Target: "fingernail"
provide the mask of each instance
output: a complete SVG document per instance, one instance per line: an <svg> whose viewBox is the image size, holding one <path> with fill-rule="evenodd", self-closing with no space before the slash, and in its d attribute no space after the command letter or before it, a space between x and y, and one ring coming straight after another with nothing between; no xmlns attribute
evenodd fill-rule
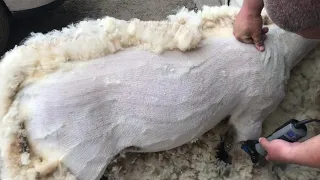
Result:
<svg viewBox="0 0 320 180"><path fill-rule="evenodd" d="M260 143L262 139L263 138L259 138L258 142L259 140L259 144Z"/></svg>
<svg viewBox="0 0 320 180"><path fill-rule="evenodd" d="M268 162L269 160L269 156L266 156L265 158Z"/></svg>
<svg viewBox="0 0 320 180"><path fill-rule="evenodd" d="M259 49L260 51L264 51L264 47L262 46L260 46Z"/></svg>

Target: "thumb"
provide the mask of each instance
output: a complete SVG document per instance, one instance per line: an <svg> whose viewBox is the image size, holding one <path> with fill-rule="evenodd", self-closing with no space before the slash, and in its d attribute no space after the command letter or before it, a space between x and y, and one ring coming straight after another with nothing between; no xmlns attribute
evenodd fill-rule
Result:
<svg viewBox="0 0 320 180"><path fill-rule="evenodd" d="M265 50L264 44L262 38L261 34L260 33L252 37L253 41L253 42L255 45L255 46L257 49L258 50L262 52Z"/></svg>
<svg viewBox="0 0 320 180"><path fill-rule="evenodd" d="M266 138L262 137L258 139L260 140L259 141L260 145L264 148L262 149L266 149L264 150L268 152L268 151L269 151L270 143ZM269 160L270 159L268 155L268 153L267 154L265 158L267 160Z"/></svg>
<svg viewBox="0 0 320 180"><path fill-rule="evenodd" d="M268 151L270 144L270 143L266 138L262 137L260 139L259 137L259 142L263 148L267 151Z"/></svg>

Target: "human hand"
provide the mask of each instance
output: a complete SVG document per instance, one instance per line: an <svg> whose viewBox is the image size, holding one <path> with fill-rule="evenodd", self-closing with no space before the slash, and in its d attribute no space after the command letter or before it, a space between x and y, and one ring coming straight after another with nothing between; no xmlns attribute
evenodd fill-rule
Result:
<svg viewBox="0 0 320 180"><path fill-rule="evenodd" d="M300 142L296 142L292 143L279 139L269 141L265 138L260 138L259 141L261 145L267 152L266 160L271 161L273 161L285 163L291 163L294 158L293 149L294 148L300 144L302 144Z"/></svg>
<svg viewBox="0 0 320 180"><path fill-rule="evenodd" d="M264 45L264 41L266 38L266 33L270 30L266 27L262 28L263 22L261 14L256 12L250 12L252 11L245 8L242 8L236 18L233 28L233 33L236 38L240 41L244 43L250 44L254 44L257 50L261 51L262 53L265 49Z"/></svg>

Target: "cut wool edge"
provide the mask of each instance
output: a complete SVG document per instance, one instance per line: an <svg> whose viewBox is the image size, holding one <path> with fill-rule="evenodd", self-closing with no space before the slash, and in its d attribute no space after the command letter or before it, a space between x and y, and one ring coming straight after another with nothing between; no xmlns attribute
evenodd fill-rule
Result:
<svg viewBox="0 0 320 180"><path fill-rule="evenodd" d="M219 7L210 7L204 6L203 10L197 12L188 10L184 8L175 15L170 15L166 21L142 21L138 19L134 19L130 21L121 20L110 17L106 17L102 19L83 21L75 25L68 26L60 31L53 31L47 34L34 34L21 45L16 47L5 55L1 63L0 82L0 99L1 103L0 107L1 127L0 141L1 145L1 154L3 166L1 175L3 179L57 179L63 177L70 179L75 178L61 161L60 152L48 149L40 152L35 148L29 140L26 125L29 121L30 114L34 113L27 104L20 103L19 94L25 89L38 82L45 81L47 77L55 72L67 67L69 62L82 61L87 61L95 59L120 52L130 47L134 47L141 51L144 50L158 54L168 51L178 50L184 52L197 48L201 42L207 38L214 37L220 37L220 34L216 32L224 28L231 28L236 15L239 9L225 6ZM103 173L88 169L96 174ZM76 163L80 167L82 163ZM38 130L40 135L41 129Z"/></svg>

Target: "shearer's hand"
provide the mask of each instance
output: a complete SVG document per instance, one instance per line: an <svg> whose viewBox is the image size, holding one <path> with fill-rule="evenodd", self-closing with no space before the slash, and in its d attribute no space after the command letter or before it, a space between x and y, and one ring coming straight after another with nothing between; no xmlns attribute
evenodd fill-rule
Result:
<svg viewBox="0 0 320 180"><path fill-rule="evenodd" d="M265 50L264 43L264 41L266 37L266 33L268 32L268 28L266 27L262 28L263 24L263 22L260 8L251 8L252 4L249 0L248 2L247 2L249 5L244 4L236 18L233 28L233 33L236 38L240 41L244 43L250 44L254 44L257 50L261 51L261 52Z"/></svg>
<svg viewBox="0 0 320 180"><path fill-rule="evenodd" d="M301 142L290 143L279 139L275 140L269 141L265 138L260 138L259 141L261 145L268 153L269 154L265 157L269 161L273 161L285 163L290 163L302 165L311 167L320 168L320 135L317 135L305 141L300 143Z"/></svg>
<svg viewBox="0 0 320 180"><path fill-rule="evenodd" d="M272 161L284 163L291 163L292 159L293 155L294 156L293 152L293 148L302 143L297 142L293 143L290 143L283 140L278 139L271 141L269 141L265 138L260 138L259 141L261 145L268 153L269 154L265 157L267 161Z"/></svg>

